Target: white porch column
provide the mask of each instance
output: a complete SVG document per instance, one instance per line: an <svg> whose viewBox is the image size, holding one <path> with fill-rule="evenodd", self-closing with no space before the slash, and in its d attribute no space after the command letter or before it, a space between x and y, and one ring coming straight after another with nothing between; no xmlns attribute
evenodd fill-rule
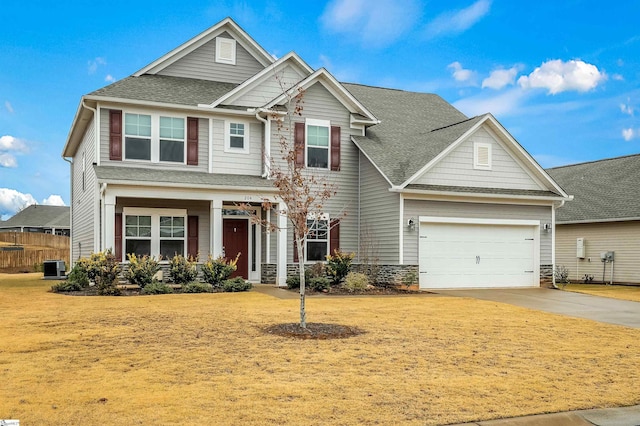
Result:
<svg viewBox="0 0 640 426"><path fill-rule="evenodd" d="M276 285L279 286L286 286L287 270L287 225L288 223L286 213L286 205L282 202L278 204L278 209L279 213L277 217L278 234L277 239L277 262Z"/></svg>
<svg viewBox="0 0 640 426"><path fill-rule="evenodd" d="M223 233L222 210L222 200L213 200L211 203L211 246L210 250L213 257L216 258L223 254Z"/></svg>
<svg viewBox="0 0 640 426"><path fill-rule="evenodd" d="M116 203L115 196L105 194L104 201L104 218L103 223L105 235L104 242L104 249L111 249L115 254L115 207Z"/></svg>

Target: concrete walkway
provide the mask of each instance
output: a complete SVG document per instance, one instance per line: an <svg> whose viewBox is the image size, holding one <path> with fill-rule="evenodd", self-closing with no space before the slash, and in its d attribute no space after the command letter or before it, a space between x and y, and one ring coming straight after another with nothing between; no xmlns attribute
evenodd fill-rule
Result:
<svg viewBox="0 0 640 426"><path fill-rule="evenodd" d="M435 290L438 294L459 297L467 297L504 303L547 312L588 319L601 322L636 328L640 328L640 303L552 289L540 288L526 288L522 289L484 289L452 290Z"/></svg>

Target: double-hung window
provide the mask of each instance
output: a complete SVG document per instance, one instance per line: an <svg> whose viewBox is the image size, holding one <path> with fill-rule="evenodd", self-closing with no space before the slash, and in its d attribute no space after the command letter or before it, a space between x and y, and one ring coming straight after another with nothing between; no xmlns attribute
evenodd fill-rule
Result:
<svg viewBox="0 0 640 426"><path fill-rule="evenodd" d="M151 115L125 113L125 124L124 128L125 132L125 158L135 160L151 160Z"/></svg>
<svg viewBox="0 0 640 426"><path fill-rule="evenodd" d="M186 148L185 139L185 118L177 117L161 116L154 114L124 113L124 156L126 160L150 161L154 163L160 162L179 163L184 164Z"/></svg>
<svg viewBox="0 0 640 426"><path fill-rule="evenodd" d="M160 116L159 121L159 160L162 161L184 163L185 149L185 120L181 118L166 117Z"/></svg>
<svg viewBox="0 0 640 426"><path fill-rule="evenodd" d="M125 207L123 211L125 230L123 243L126 254L136 254L137 256L148 255L160 257L165 260L170 259L177 255L185 255L186 239L186 210L182 209L129 208Z"/></svg>
<svg viewBox="0 0 640 426"><path fill-rule="evenodd" d="M328 253L329 237L329 221L327 215L322 215L318 218L311 218L307 219L307 224L308 232L306 238L306 248L305 252L307 261L324 261Z"/></svg>
<svg viewBox="0 0 640 426"><path fill-rule="evenodd" d="M240 122L227 122L225 132L225 152L249 153L249 124Z"/></svg>
<svg viewBox="0 0 640 426"><path fill-rule="evenodd" d="M307 151L306 155L307 161L307 167L322 168L328 168L329 163L330 131L330 122L323 120L306 119L306 145Z"/></svg>

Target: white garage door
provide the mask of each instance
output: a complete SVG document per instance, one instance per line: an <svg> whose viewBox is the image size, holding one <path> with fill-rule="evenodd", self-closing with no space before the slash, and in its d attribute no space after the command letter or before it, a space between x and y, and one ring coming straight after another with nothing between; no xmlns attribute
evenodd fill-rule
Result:
<svg viewBox="0 0 640 426"><path fill-rule="evenodd" d="M535 262L537 258L536 251L540 249L535 239L536 226L524 225L437 223L421 222L419 230L419 264L421 288L524 287L539 286L539 278L536 273Z"/></svg>

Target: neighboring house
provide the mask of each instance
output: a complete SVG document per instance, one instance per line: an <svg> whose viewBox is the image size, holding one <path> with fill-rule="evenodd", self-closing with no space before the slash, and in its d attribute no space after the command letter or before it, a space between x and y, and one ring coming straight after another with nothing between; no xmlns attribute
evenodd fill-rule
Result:
<svg viewBox="0 0 640 426"><path fill-rule="evenodd" d="M592 275L595 281L603 282L603 271L605 282L640 283L640 196L638 192L640 185L640 154L554 168L546 170L560 185L566 191L574 195L575 199L557 212L556 264L566 266L570 272L569 279L581 281L585 275ZM613 252L613 262L602 263L601 257L602 252ZM578 250L578 239L581 239L582 250Z"/></svg>
<svg viewBox="0 0 640 426"><path fill-rule="evenodd" d="M299 164L339 185L338 194L327 203L325 213L305 245L305 262L321 261L336 248L356 253L356 262L377 263L381 279L393 282L408 271L419 272L421 288L457 287L535 286L552 276L554 209L570 198L490 114L469 118L436 95L340 83L324 68L313 70L293 51L276 60L229 17L126 78L82 97L62 155L72 158L72 259L110 247L123 262L127 252L169 257L174 254L233 257L241 252L238 274L253 281L284 283L288 272L295 270L292 232L285 218L261 207L265 197L279 205L269 174L269 158L279 158L278 132L271 117L287 105L282 87L303 90L303 115L295 118L295 144L300 147ZM277 224L282 230L270 233L251 223L239 203L249 203L258 215ZM331 224L331 232L322 231Z"/></svg>
<svg viewBox="0 0 640 426"><path fill-rule="evenodd" d="M17 213L12 217L5 221L0 222L0 232L29 232L44 233L56 235L70 236L70 208L67 206L59 206L39 205L35 204L29 206Z"/></svg>

